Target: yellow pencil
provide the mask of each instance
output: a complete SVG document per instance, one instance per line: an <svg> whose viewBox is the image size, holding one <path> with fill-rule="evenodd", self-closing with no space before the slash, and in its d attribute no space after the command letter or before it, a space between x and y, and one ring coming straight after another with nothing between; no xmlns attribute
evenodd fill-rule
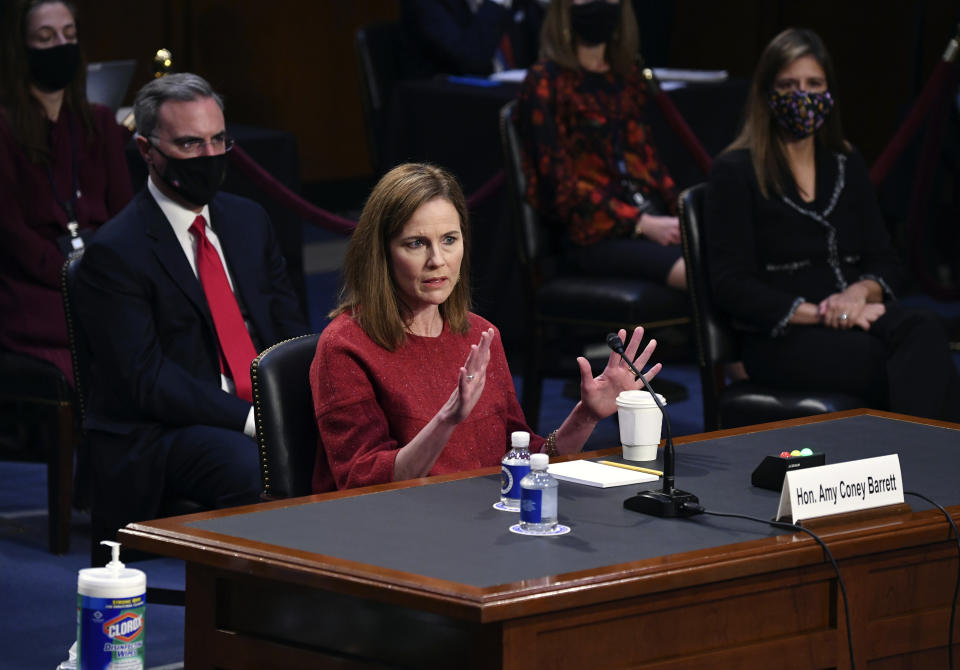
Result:
<svg viewBox="0 0 960 670"><path fill-rule="evenodd" d="M625 464L611 461L601 460L598 463L615 467L627 469L641 472L663 477L663 471Z"/></svg>

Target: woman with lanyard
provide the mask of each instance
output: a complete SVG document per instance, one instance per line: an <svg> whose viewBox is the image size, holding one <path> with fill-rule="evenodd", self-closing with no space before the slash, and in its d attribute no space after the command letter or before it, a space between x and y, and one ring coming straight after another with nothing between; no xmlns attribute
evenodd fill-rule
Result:
<svg viewBox="0 0 960 670"><path fill-rule="evenodd" d="M685 270L681 249L674 183L661 162L643 118L647 89L637 65L639 43L632 3L615 0L553 0L548 10L541 38L541 60L529 70L520 95L517 118L524 143L524 170L528 185L528 198L543 216L567 227L566 257L573 267L586 274L642 277L680 289L686 288Z"/></svg>
<svg viewBox="0 0 960 670"><path fill-rule="evenodd" d="M83 238L119 211L132 197L129 173L124 155L125 131L117 125L109 108L87 103L85 92L85 65L78 43L74 7L62 1L36 0L15 3L8 11L3 42L2 103L0 107L0 347L55 363L69 380L73 379L60 286L60 271L67 255L83 247Z"/></svg>

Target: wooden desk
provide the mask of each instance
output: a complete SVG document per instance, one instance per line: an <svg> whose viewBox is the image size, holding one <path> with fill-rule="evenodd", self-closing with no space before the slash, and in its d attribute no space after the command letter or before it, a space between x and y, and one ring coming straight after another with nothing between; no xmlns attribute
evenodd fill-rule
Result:
<svg viewBox="0 0 960 670"><path fill-rule="evenodd" d="M602 519L584 512L585 489L570 489L560 505L561 520L574 526L566 545L548 544L561 538L517 538L543 560L565 553L599 567L533 577L537 565L518 564L519 580L479 585L437 577L389 567L395 558L386 539L380 551L368 551L363 562L348 555L378 519L355 519L355 531L322 536L327 527L267 528L264 533L291 533L332 548L327 555L207 530L196 526L249 521L259 514L275 520L362 503L400 501L398 496L442 490L424 483L487 487L493 469L129 525L119 536L125 546L184 559L187 564L185 661L187 668L643 668L670 670L701 668L848 668L847 631L835 573L815 542L803 534L775 534L763 525L726 525L727 519L701 516L693 520L653 520L621 510L616 501L635 492L621 487ZM822 520L815 526L838 560L849 598L857 668L945 668L950 606L958 568L956 546L943 515L931 508L913 513L906 504L860 516ZM745 462L747 451L787 442L829 420L878 423L868 440L882 450L887 427L939 437L941 457L958 426L863 410L678 438L678 485L697 493L708 509L731 510L744 495L758 517L775 512L777 495L748 485L755 461ZM936 468L946 481L931 487L914 480L923 449L919 439L899 449L905 486L946 502L954 519L960 519L959 458L943 459ZM476 506L476 536L486 533L488 512L502 528L488 538L491 557L516 536L506 533L507 515L489 510L491 499L466 502ZM678 537L689 544L719 530L740 540L754 528L756 538L659 556ZM632 542L639 560L604 563ZM449 535L437 532L429 552L450 553ZM589 539L611 531L620 542L607 548ZM626 519L651 532L620 533L617 524ZM830 462L840 461L840 445L821 444ZM849 448L869 453L872 445L856 444ZM730 481L740 493L727 494ZM915 510L926 507L908 498ZM419 523L431 527L427 514Z"/></svg>

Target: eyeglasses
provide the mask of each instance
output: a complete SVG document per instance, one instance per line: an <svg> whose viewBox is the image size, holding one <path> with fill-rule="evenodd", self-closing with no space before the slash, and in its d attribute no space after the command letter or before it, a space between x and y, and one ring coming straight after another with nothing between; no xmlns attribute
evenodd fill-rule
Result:
<svg viewBox="0 0 960 670"><path fill-rule="evenodd" d="M201 138L195 137L178 138L173 140L151 136L151 139L158 140L162 140L177 147L182 153L190 155L200 155L208 144L216 153L229 152L233 147L235 142L234 139L225 133L221 133L212 137L209 141Z"/></svg>

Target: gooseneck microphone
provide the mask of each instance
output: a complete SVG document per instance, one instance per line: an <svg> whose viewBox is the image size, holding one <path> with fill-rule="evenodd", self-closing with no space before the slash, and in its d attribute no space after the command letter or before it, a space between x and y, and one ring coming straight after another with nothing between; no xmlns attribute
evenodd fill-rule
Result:
<svg viewBox="0 0 960 670"><path fill-rule="evenodd" d="M607 346L618 354L636 375L635 379L643 382L663 416L666 430L663 472L663 487L659 490L644 491L624 501L624 507L629 510L661 517L688 517L700 513L703 509L698 505L699 499L693 494L674 488L675 474L675 454L669 417L662 402L650 384L625 353L624 344L617 333L609 333L606 339Z"/></svg>

